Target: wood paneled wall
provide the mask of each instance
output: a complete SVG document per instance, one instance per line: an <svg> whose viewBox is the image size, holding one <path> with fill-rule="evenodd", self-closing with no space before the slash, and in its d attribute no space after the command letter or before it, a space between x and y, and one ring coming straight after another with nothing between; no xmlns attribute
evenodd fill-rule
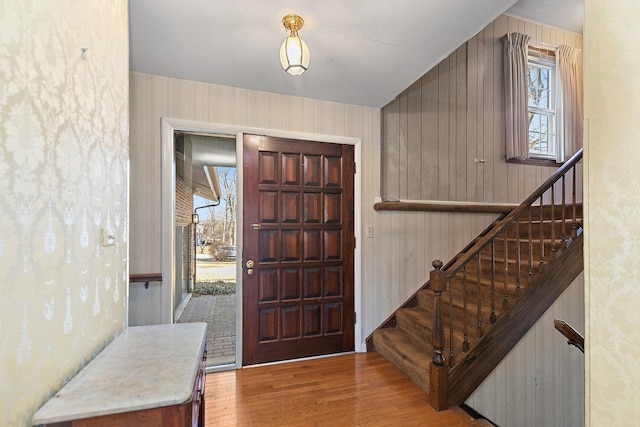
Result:
<svg viewBox="0 0 640 427"><path fill-rule="evenodd" d="M189 81L138 73L130 73L130 154L131 160L130 273L161 272L161 200L160 167L161 161L160 118L165 117L330 135L358 137L362 139L362 164L357 165L362 177L362 194L358 195L362 203L362 217L356 219L356 227L373 226L373 237L357 242L362 251L361 297L363 310L358 315L356 328L361 328L363 339L427 280L433 258L449 259L484 228L496 215L481 215L402 212L374 212L373 201L380 193L380 110ZM151 283L149 289L137 284L130 285L129 316L131 325L162 323L162 288L165 284Z"/></svg>
<svg viewBox="0 0 640 427"><path fill-rule="evenodd" d="M580 274L560 297L545 313L534 326L465 403L498 425L503 426L585 426L585 402L584 398L585 357L576 347L567 345L567 339L554 328L554 318L564 319L584 335L584 274Z"/></svg>
<svg viewBox="0 0 640 427"><path fill-rule="evenodd" d="M362 142L362 165L357 165L362 178L362 216L358 223L374 224L373 199L379 195L380 109L328 102L158 76L138 73L130 73L130 146L131 166L130 273L160 272L162 268L161 239L163 228L161 210L161 136L160 120L164 117L239 126L300 132L311 134L334 135L360 138ZM163 284L152 283L148 289L134 284L130 288L129 320L131 325L163 323L168 321L163 309L167 302L162 300L163 287L171 285L167 282ZM374 302L376 284L373 257L373 245L363 245L362 250L363 262L364 304L368 307L388 305L387 301ZM370 332L373 328L373 316L369 315L367 325L362 327ZM383 307L382 313L390 313L391 307Z"/></svg>
<svg viewBox="0 0 640 427"><path fill-rule="evenodd" d="M358 195L362 203L362 217L356 219L356 226L361 228L362 241L357 243L362 251L361 295L363 311L359 313L356 327L361 329L363 339L427 280L433 259L449 260L496 217L490 214L460 214L405 212L375 212L373 208L374 198L380 196L381 179L385 180L385 189L392 181L399 190L400 176L405 187L411 186L412 192L395 198L433 199L439 171L434 168L434 159L447 163L447 176L457 177L457 169L449 169L451 154L458 154L444 144L442 151L423 132L411 134L411 149L404 143L403 158L411 161L411 170L420 169L419 179L385 170L385 177L381 178L381 117L385 119L385 135L388 131L389 108L405 96L406 103L404 135L409 128L444 128L445 119L415 110L408 115L408 106L423 105L422 93L436 93L433 84L423 87L423 83L434 76L432 71L411 87L421 86L419 94L414 92L410 104L406 91L383 111L376 109L315 100L137 73L130 74L130 150L131 164L130 273L161 272L161 222L160 167L161 161L160 118L164 117L319 134L355 137L362 139L362 163L357 167L362 176L362 194ZM147 291L142 285L130 285L130 325L160 323L164 321L162 314L162 284L152 283ZM518 191L530 192L547 176L553 172L552 168L534 168L509 165L517 174ZM466 196L457 200L513 201L468 197L472 192L459 180L456 194L465 192ZM460 146L468 159L486 155L484 151ZM467 120L475 130L479 125L471 115L465 113L465 135L471 135L467 130ZM523 178L525 173L536 177L535 183L525 188ZM474 186L478 179L469 172L464 175ZM371 225L374 237L367 239L365 231ZM385 163L392 159L387 159L389 146L385 143ZM499 177L500 185L507 183L507 177ZM471 164L466 169L476 172L476 164ZM525 28L534 25L515 20ZM509 23L514 18L500 17ZM397 128L400 133L400 120L397 116Z"/></svg>
<svg viewBox="0 0 640 427"><path fill-rule="evenodd" d="M505 163L502 41L499 39L508 32L522 32L531 36L533 44L540 42L555 45L562 43L582 49L582 36L531 23L503 14L422 77L383 109L382 172L382 195L384 199L435 200L519 203L553 173L556 168Z"/></svg>

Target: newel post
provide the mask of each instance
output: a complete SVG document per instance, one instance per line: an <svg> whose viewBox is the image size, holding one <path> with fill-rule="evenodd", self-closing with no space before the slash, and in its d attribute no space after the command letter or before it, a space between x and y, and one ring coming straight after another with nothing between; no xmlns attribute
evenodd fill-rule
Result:
<svg viewBox="0 0 640 427"><path fill-rule="evenodd" d="M430 390L429 397L430 403L437 411L447 409L447 386L448 368L445 362L444 352L445 340L444 323L442 307L442 293L446 288L445 274L442 270L443 263L439 260L434 260L432 264L434 269L430 274L430 286L434 293L434 301L432 339L433 353L432 362L430 368Z"/></svg>

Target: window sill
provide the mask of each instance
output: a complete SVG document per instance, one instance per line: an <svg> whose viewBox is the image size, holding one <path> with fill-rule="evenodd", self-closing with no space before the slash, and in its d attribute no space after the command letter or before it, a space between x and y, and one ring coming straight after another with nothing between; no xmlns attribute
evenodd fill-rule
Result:
<svg viewBox="0 0 640 427"><path fill-rule="evenodd" d="M535 166L560 167L564 163L559 163L554 160L548 159L537 158L521 159L511 158L513 159L507 159L507 163L518 164L530 165Z"/></svg>

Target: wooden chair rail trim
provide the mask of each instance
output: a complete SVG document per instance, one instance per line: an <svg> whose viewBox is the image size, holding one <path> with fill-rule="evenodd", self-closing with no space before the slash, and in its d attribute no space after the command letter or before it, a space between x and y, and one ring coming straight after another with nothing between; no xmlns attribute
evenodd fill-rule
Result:
<svg viewBox="0 0 640 427"><path fill-rule="evenodd" d="M520 205L517 204L499 203L468 202L446 201L432 201L428 200L422 201L413 201L400 200L396 201L386 201L374 203L374 211L427 212L467 213L508 213Z"/></svg>
<svg viewBox="0 0 640 427"><path fill-rule="evenodd" d="M163 277L162 273L144 273L140 274L129 274L129 283L145 283L145 289L148 289L150 282L163 282Z"/></svg>

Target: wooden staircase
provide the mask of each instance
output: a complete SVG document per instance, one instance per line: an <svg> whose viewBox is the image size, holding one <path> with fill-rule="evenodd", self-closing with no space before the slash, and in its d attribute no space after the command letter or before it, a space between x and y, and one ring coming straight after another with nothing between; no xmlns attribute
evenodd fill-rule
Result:
<svg viewBox="0 0 640 427"><path fill-rule="evenodd" d="M576 166L583 156L580 150L518 207L495 221L446 265L436 259L429 281L367 338L367 349L377 351L395 365L428 393L430 402L438 411L463 403L583 269L582 229L583 225L582 204L578 199L576 181Z"/></svg>

